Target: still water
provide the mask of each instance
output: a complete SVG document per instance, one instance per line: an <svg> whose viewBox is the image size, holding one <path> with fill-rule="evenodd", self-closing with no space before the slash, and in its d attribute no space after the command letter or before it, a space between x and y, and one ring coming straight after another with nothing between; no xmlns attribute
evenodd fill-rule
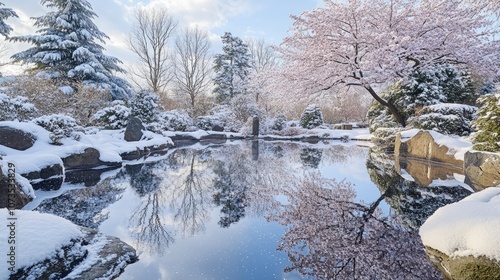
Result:
<svg viewBox="0 0 500 280"><path fill-rule="evenodd" d="M126 163L120 170L97 170L68 174L62 189L54 192L37 192L37 200L29 204L28 208L64 217L79 225L94 228L107 235L115 236L133 246L139 254L139 261L128 266L118 279L441 279L440 273L427 261L418 233L418 227L440 206L457 201L471 193L457 170L441 170L433 178L429 177L432 167L421 163L395 162L391 157L371 148L337 143L306 144L237 141L229 144L208 146L198 145L170 150L167 154ZM419 172L419 168L425 170L423 177Z"/></svg>

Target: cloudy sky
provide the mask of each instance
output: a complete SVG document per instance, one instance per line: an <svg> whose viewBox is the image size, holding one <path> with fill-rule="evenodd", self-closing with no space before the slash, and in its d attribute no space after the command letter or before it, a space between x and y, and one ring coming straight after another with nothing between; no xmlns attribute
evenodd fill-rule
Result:
<svg viewBox="0 0 500 280"><path fill-rule="evenodd" d="M227 30L234 35L243 38L252 37L261 38L272 44L279 44L293 23L289 15L298 15L303 11L312 9L320 5L321 0L89 0L98 18L94 20L98 27L110 37L105 46L106 54L116 56L125 63L133 62L134 56L127 48L125 44L125 39L134 20L133 11L139 7L166 7L171 14L179 21L179 26L197 25L209 31L214 44L214 52L220 52L220 36ZM6 6L15 9L20 19L10 19L6 22L15 29L11 36L34 34L33 20L29 18L44 15L48 10L40 4L40 0L1 0ZM11 45L10 53L24 50L30 45Z"/></svg>

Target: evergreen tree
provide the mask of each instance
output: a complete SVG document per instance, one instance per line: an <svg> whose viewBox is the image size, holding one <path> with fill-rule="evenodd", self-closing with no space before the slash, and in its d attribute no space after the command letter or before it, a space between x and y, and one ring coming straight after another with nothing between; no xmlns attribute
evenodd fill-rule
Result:
<svg viewBox="0 0 500 280"><path fill-rule="evenodd" d="M4 37L8 37L9 33L12 31L12 27L5 23L5 20L9 18L10 17L18 17L18 15L12 9L8 8L0 8L0 34L4 36ZM5 5L1 2L0 1L0 6L4 6Z"/></svg>
<svg viewBox="0 0 500 280"><path fill-rule="evenodd" d="M214 82L216 86L214 90L218 102L222 104L227 104L231 98L239 94L244 93L244 83L249 73L250 67L250 57L247 45L238 37L233 37L231 33L227 32L222 36L223 49L223 53L215 55L215 64L214 68L216 75Z"/></svg>
<svg viewBox="0 0 500 280"><path fill-rule="evenodd" d="M304 110L301 116L300 123L301 127L305 128L310 129L317 127L323 124L324 123L321 109L315 104L309 104Z"/></svg>
<svg viewBox="0 0 500 280"><path fill-rule="evenodd" d="M478 101L482 104L477 113L477 117L473 122L473 128L477 131L473 135L472 140L474 144L474 149L477 150L493 152L500 152L500 128L499 124L500 116L500 91L499 93L484 95Z"/></svg>
<svg viewBox="0 0 500 280"><path fill-rule="evenodd" d="M154 122L158 120L159 111L160 107L158 104L159 98L154 92L146 90L142 90L135 95L131 102L131 115L139 118L143 122L147 124Z"/></svg>
<svg viewBox="0 0 500 280"><path fill-rule="evenodd" d="M32 72L45 72L65 85L71 85L78 81L101 89L109 90L114 99L127 99L130 95L130 85L123 79L113 76L113 72L125 72L118 64L122 62L114 57L102 54L104 49L99 43L104 44L109 37L98 29L92 20L96 16L89 2L85 0L42 0L41 4L56 10L39 17L33 18L35 22L34 26L39 28L36 35L19 36L11 38L10 41L31 43L35 46L11 56L16 62L29 63L33 64Z"/></svg>

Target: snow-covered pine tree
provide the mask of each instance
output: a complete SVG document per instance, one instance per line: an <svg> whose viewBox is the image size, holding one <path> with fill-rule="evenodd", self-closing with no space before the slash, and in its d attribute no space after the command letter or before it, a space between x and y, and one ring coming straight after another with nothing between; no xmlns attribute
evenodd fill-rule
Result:
<svg viewBox="0 0 500 280"><path fill-rule="evenodd" d="M45 72L65 85L71 85L78 82L105 90L109 90L114 99L128 99L131 94L130 84L124 80L115 76L113 72L125 72L118 64L122 62L114 57L103 54L104 49L99 43L104 44L108 36L99 30L93 22L93 18L97 16L93 11L89 2L85 0L42 0L41 4L54 10L42 16L34 18L35 22L34 26L39 28L36 35L19 36L13 37L9 40L16 42L24 42L33 44L34 46L25 51L14 54L12 58L17 62L28 63L33 65L29 72Z"/></svg>
<svg viewBox="0 0 500 280"><path fill-rule="evenodd" d="M323 117L321 109L315 104L309 104L304 110L302 114L300 119L300 123L301 127L308 129L311 129L319 126L323 124Z"/></svg>
<svg viewBox="0 0 500 280"><path fill-rule="evenodd" d="M18 16L15 11L14 11L10 8L0 8L0 34L4 36L4 37L8 37L9 33L12 31L12 27L9 25L5 23L6 22L4 21L10 17L18 17ZM5 5L1 1L0 3L0 7Z"/></svg>
<svg viewBox="0 0 500 280"><path fill-rule="evenodd" d="M148 124L157 121L159 116L159 112L161 108L158 104L159 98L154 92L147 90L140 90L134 97L131 101L131 106L130 104L131 111L131 115L139 118L144 123Z"/></svg>
<svg viewBox="0 0 500 280"><path fill-rule="evenodd" d="M231 33L227 32L222 36L223 50L223 54L215 54L214 68L216 75L214 82L216 86L214 90L218 102L222 104L228 104L229 100L233 97L244 92L244 83L249 73L250 67L250 56L248 46L238 37L234 37Z"/></svg>

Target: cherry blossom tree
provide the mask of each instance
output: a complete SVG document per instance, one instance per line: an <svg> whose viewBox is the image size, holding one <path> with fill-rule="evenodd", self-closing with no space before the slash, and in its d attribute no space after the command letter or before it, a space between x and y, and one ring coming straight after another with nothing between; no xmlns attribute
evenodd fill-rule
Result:
<svg viewBox="0 0 500 280"><path fill-rule="evenodd" d="M336 86L353 86L363 88L378 102L389 109L399 124L405 126L405 120L397 107L391 100L382 98L379 93L388 84L408 76L416 70L447 63L467 67L482 75L491 77L498 74L500 63L499 24L496 22L499 8L495 1L429 0L416 1L400 0L357 0L341 1L325 0L325 6L294 16L293 34L286 38L279 49L287 65L284 72L285 80L276 86L291 92L315 94L330 90Z"/></svg>

